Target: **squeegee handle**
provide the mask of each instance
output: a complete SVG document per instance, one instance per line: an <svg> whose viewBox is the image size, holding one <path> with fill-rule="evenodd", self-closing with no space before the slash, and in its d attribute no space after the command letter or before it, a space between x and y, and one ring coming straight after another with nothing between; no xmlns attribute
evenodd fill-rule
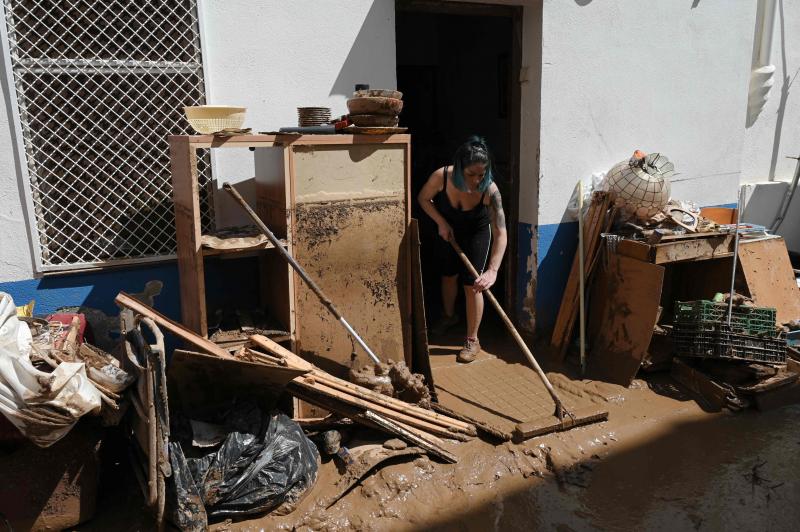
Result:
<svg viewBox="0 0 800 532"><path fill-rule="evenodd" d="M381 363L379 359L341 314L330 299L323 293L321 289L302 267L288 252L280 241L272 232L233 186L229 183L224 183L223 188L238 202L260 230L273 245L278 252L291 266L315 294L323 305L327 308L354 338L376 364Z"/></svg>
<svg viewBox="0 0 800 532"><path fill-rule="evenodd" d="M563 409L563 404L543 371L530 350L499 303L496 299L490 289L483 292L497 312L522 351L526 356L531 366L535 370L550 394L559 410ZM451 240L450 243L460 258L471 275L475 277L480 276L474 267L455 240Z"/></svg>

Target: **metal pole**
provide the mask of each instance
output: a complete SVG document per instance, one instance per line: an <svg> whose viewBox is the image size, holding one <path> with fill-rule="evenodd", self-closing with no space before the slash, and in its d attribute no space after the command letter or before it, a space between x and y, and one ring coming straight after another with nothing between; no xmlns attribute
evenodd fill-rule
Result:
<svg viewBox="0 0 800 532"><path fill-rule="evenodd" d="M735 232L734 243L733 264L731 278L729 297L727 313L727 325L731 327L734 292L738 256L739 242L739 237L740 233L739 228L742 221L741 218L744 204L743 197L746 186L741 186L738 193Z"/></svg>
<svg viewBox="0 0 800 532"><path fill-rule="evenodd" d="M578 187L578 226L579 236L578 240L579 268L579 333L580 355L581 373L585 376L586 370L585 331L585 277L584 254L584 232L583 207L583 183L579 180Z"/></svg>
<svg viewBox="0 0 800 532"><path fill-rule="evenodd" d="M330 299L328 299L317 284L310 278L306 272L286 250L283 245L252 209L242 197L232 186L230 183L224 183L223 187L243 208L261 231L268 239L285 260L286 260L315 294L323 305L330 311L371 358L375 364L379 364L381 361L339 312Z"/></svg>

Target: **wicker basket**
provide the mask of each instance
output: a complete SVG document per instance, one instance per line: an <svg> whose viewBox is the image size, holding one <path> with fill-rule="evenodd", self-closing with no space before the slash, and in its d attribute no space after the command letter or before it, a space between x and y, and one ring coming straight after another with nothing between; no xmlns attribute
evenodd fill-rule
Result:
<svg viewBox="0 0 800 532"><path fill-rule="evenodd" d="M194 130L201 134L212 134L227 129L238 129L242 127L245 117L246 108L242 107L211 105L184 107L184 111L188 121Z"/></svg>

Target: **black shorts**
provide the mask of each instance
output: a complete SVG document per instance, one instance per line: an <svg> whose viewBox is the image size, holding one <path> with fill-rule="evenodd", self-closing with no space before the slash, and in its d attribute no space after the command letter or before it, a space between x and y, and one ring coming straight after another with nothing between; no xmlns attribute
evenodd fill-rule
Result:
<svg viewBox="0 0 800 532"><path fill-rule="evenodd" d="M485 269L488 259L491 241L491 225L487 224L471 231L460 230L453 228L456 240L476 270L480 273ZM470 274L460 258L456 253L451 244L437 235L437 257L440 267L441 275L450 276L458 274L460 283L465 286L472 286L476 278Z"/></svg>

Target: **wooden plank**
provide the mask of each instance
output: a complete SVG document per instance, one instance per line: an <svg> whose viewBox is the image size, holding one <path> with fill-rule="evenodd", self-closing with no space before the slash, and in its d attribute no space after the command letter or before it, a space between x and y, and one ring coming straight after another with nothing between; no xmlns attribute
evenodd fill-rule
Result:
<svg viewBox="0 0 800 532"><path fill-rule="evenodd" d="M311 388L306 388L292 383L289 385L292 394L309 403L331 411L360 423L380 430L382 428L371 421L364 415L365 409L338 400ZM430 441L440 446L444 446L444 441L432 434L425 433L425 438ZM394 420L397 423L417 433L422 433L419 429L406 425Z"/></svg>
<svg viewBox="0 0 800 532"><path fill-rule="evenodd" d="M564 359L571 337L578 311L579 291L579 258L576 252L564 292L551 339L551 343L556 350L560 359ZM588 273L592 270L600 253L601 234L607 223L606 216L609 206L609 197L607 193L595 192L586 215L586 223L584 227L584 243L585 247L584 276L588 278Z"/></svg>
<svg viewBox="0 0 800 532"><path fill-rule="evenodd" d="M180 281L181 315L183 324L190 330L202 336L207 336L207 323L203 258L203 251L201 243L201 230L199 196L199 187L197 179L197 160L195 150L187 140L170 138L170 155L179 275Z"/></svg>
<svg viewBox="0 0 800 532"><path fill-rule="evenodd" d="M757 306L770 307L776 308L776 319L779 324L785 323L800 318L800 290L797 286L785 243L782 237L772 239L753 241L741 241L738 256L741 270L744 275L750 295Z"/></svg>
<svg viewBox="0 0 800 532"><path fill-rule="evenodd" d="M433 402L437 401L430 361L426 316L421 265L419 229L417 219L412 219L409 228L410 236L411 270L412 280L413 324L414 337L412 355L412 365L413 371L422 373L428 386Z"/></svg>
<svg viewBox="0 0 800 532"><path fill-rule="evenodd" d="M200 336L168 318L149 306L134 299L124 292L120 292L115 298L115 302L119 305L129 309L138 314L149 317L160 327L168 331L182 339L194 345L203 351L212 355L225 359L235 359L229 353L206 338Z"/></svg>
<svg viewBox="0 0 800 532"><path fill-rule="evenodd" d="M651 246L645 243L628 239L618 242L616 249L617 254L626 256L643 261L650 262L651 258Z"/></svg>
<svg viewBox="0 0 800 532"><path fill-rule="evenodd" d="M308 371L299 368L268 365L240 360L223 359L212 355L183 350L175 350L167 373L170 387L170 397L180 401L181 406L188 410L199 410L206 406L222 403L237 394L259 397L276 397L290 381Z"/></svg>
<svg viewBox="0 0 800 532"><path fill-rule="evenodd" d="M565 416L564 420L559 420L557 416L553 415L518 424L515 429L514 434L514 440L519 441L554 432L558 432L568 430L575 427L608 419L609 413L607 410L603 410L594 405L590 405L572 411L570 416Z"/></svg>
<svg viewBox="0 0 800 532"><path fill-rule="evenodd" d="M460 432L446 428L436 423L429 421L401 412L390 407L385 407L374 402L362 399L349 393L341 391L312 376L296 378L292 383L293 388L298 386L304 388L310 389L355 407L372 410L391 419L404 423L439 436L468 441L470 437Z"/></svg>
<svg viewBox="0 0 800 532"><path fill-rule="evenodd" d="M698 261L733 256L733 234L720 234L704 238L686 239L655 244L654 264L660 264L687 261Z"/></svg>
<svg viewBox="0 0 800 532"><path fill-rule="evenodd" d="M566 337L568 336L567 330L578 297L579 281L579 257L576 251L574 256L570 271L559 308L551 337L551 345L560 353L564 353L565 345L569 341ZM598 212L594 200L588 209L584 226L584 244L589 240L588 236L596 225Z"/></svg>
<svg viewBox="0 0 800 532"><path fill-rule="evenodd" d="M665 268L625 256L613 255L609 257L608 267L601 269L593 285L604 287L607 293L600 315L592 317L600 324L591 326L589 330L596 331L596 335L590 339L591 351L587 366L587 374L594 378L628 386L634 378L649 347L658 313ZM591 298L598 297L596 292Z"/></svg>
<svg viewBox="0 0 800 532"><path fill-rule="evenodd" d="M267 134L245 135L229 137L216 137L212 135L170 135L170 142L185 142L191 144L195 149L206 148L219 148L232 147L237 148L264 147L269 148L284 145L336 145L359 144L401 144L410 143L410 134L376 135L356 135L350 134L318 135Z"/></svg>
<svg viewBox="0 0 800 532"><path fill-rule="evenodd" d="M448 463L458 463L456 456L435 443L426 438L424 434L400 423L394 421L369 410L364 413L365 417L388 432L400 435L404 439L408 442L419 447L432 454L441 458Z"/></svg>
<svg viewBox="0 0 800 532"><path fill-rule="evenodd" d="M671 376L678 382L703 399L707 405L718 411L725 407L727 403L727 391L705 374L691 367L679 358L674 358L671 369Z"/></svg>

